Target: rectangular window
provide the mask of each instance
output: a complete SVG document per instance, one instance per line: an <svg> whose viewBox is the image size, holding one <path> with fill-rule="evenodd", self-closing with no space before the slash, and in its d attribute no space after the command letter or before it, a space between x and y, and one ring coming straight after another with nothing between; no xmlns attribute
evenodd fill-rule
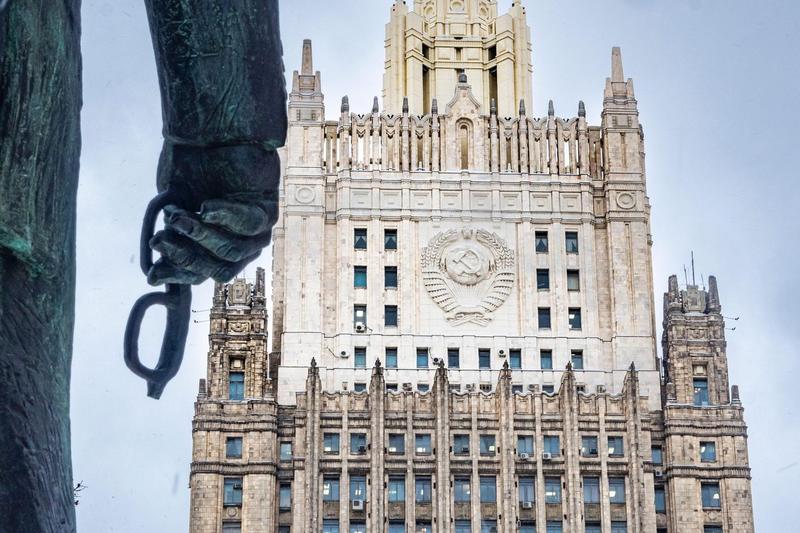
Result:
<svg viewBox="0 0 800 533"><path fill-rule="evenodd" d="M598 436L582 436L581 441L581 457L598 457Z"/></svg>
<svg viewBox="0 0 800 533"><path fill-rule="evenodd" d="M480 476L480 503L496 503L496 480L495 476Z"/></svg>
<svg viewBox="0 0 800 533"><path fill-rule="evenodd" d="M388 440L388 453L397 455L401 455L405 453L405 434L390 434Z"/></svg>
<svg viewBox="0 0 800 533"><path fill-rule="evenodd" d="M325 476L323 479L323 501L339 501L339 477Z"/></svg>
<svg viewBox="0 0 800 533"><path fill-rule="evenodd" d="M366 476L350 476L350 501L359 500L363 501L366 500Z"/></svg>
<svg viewBox="0 0 800 533"><path fill-rule="evenodd" d="M354 366L357 368L366 368L366 347L354 347Z"/></svg>
<svg viewBox="0 0 800 533"><path fill-rule="evenodd" d="M233 478L224 478L224 485L223 504L227 506L238 506L242 504L243 481L241 477L237 477Z"/></svg>
<svg viewBox="0 0 800 533"><path fill-rule="evenodd" d="M416 348L416 364L417 368L429 368L429 352L428 348Z"/></svg>
<svg viewBox="0 0 800 533"><path fill-rule="evenodd" d="M481 524L481 533L493 533L497 532L497 521L489 519L482 519Z"/></svg>
<svg viewBox="0 0 800 533"><path fill-rule="evenodd" d="M367 288L367 266L354 266L354 288Z"/></svg>
<svg viewBox="0 0 800 533"><path fill-rule="evenodd" d="M610 503L615 504L624 504L626 500L625 497L625 478L615 478L613 477L608 479L609 487L609 499Z"/></svg>
<svg viewBox="0 0 800 533"><path fill-rule="evenodd" d="M405 502L405 477L401 476L394 476L389 478L388 487L388 502Z"/></svg>
<svg viewBox="0 0 800 533"><path fill-rule="evenodd" d="M398 522L393 520L389 525L388 533L406 533L405 529L405 525L403 521Z"/></svg>
<svg viewBox="0 0 800 533"><path fill-rule="evenodd" d="M655 505L655 511L658 513L666 513L666 500L665 489L663 486L655 487L654 497Z"/></svg>
<svg viewBox="0 0 800 533"><path fill-rule="evenodd" d="M538 310L538 329L551 329L551 313L549 307L539 307Z"/></svg>
<svg viewBox="0 0 800 533"><path fill-rule="evenodd" d="M702 462L716 462L716 447L715 442L707 441L700 443L700 456Z"/></svg>
<svg viewBox="0 0 800 533"><path fill-rule="evenodd" d="M480 435L479 440L480 455L496 455L496 440L494 435Z"/></svg>
<svg viewBox="0 0 800 533"><path fill-rule="evenodd" d="M428 384L424 383L419 383L417 386L418 393L419 392L427 392L430 390L430 386Z"/></svg>
<svg viewBox="0 0 800 533"><path fill-rule="evenodd" d="M555 393L554 385L543 385L542 387L542 391L546 394L551 395Z"/></svg>
<svg viewBox="0 0 800 533"><path fill-rule="evenodd" d="M353 309L354 313L354 327L357 332L362 333L366 331L367 317L367 309L366 305L354 305Z"/></svg>
<svg viewBox="0 0 800 533"><path fill-rule="evenodd" d="M293 456L292 447L292 442L280 442L280 461L288 461L292 460Z"/></svg>
<svg viewBox="0 0 800 533"><path fill-rule="evenodd" d="M367 228L354 228L354 249L367 249Z"/></svg>
<svg viewBox="0 0 800 533"><path fill-rule="evenodd" d="M512 393L515 394L522 394L523 392L523 386L519 384L512 384Z"/></svg>
<svg viewBox="0 0 800 533"><path fill-rule="evenodd" d="M622 521L612 521L611 524L611 533L627 533L627 527L626 522Z"/></svg>
<svg viewBox="0 0 800 533"><path fill-rule="evenodd" d="M459 348L448 348L447 352L448 356L448 368L460 368L460 352Z"/></svg>
<svg viewBox="0 0 800 533"><path fill-rule="evenodd" d="M520 349L511 349L509 352L510 369L521 369L522 366L521 361L521 357L522 357Z"/></svg>
<svg viewBox="0 0 800 533"><path fill-rule="evenodd" d="M469 435L461 434L456 434L453 438L453 450L456 455L464 455L469 454Z"/></svg>
<svg viewBox="0 0 800 533"><path fill-rule="evenodd" d="M548 231L535 231L535 249L537 253L548 253L549 246L548 237Z"/></svg>
<svg viewBox="0 0 800 533"><path fill-rule="evenodd" d="M397 391L398 389L398 384L396 383L387 383L386 386L386 390L389 391Z"/></svg>
<svg viewBox="0 0 800 533"><path fill-rule="evenodd" d="M624 456L624 440L623 436L608 436L608 457L620 457Z"/></svg>
<svg viewBox="0 0 800 533"><path fill-rule="evenodd" d="M561 504L561 477L545 477L545 503L550 504Z"/></svg>
<svg viewBox="0 0 800 533"><path fill-rule="evenodd" d="M517 438L517 453L522 454L524 453L530 455L534 454L534 440L533 436L529 435L519 435Z"/></svg>
<svg viewBox="0 0 800 533"><path fill-rule="evenodd" d="M535 522L531 521L521 521L520 526L519 533L536 533L536 531Z"/></svg>
<svg viewBox="0 0 800 533"><path fill-rule="evenodd" d="M537 277L537 290L549 290L550 286L549 269L537 269L536 273Z"/></svg>
<svg viewBox="0 0 800 533"><path fill-rule="evenodd" d="M471 489L470 478L454 478L454 502L471 502Z"/></svg>
<svg viewBox="0 0 800 533"><path fill-rule="evenodd" d="M397 267L393 266L386 266L384 274L384 282L385 288L398 288L398 276Z"/></svg>
<svg viewBox="0 0 800 533"><path fill-rule="evenodd" d="M491 369L491 351L488 349L478 349L479 363L479 369Z"/></svg>
<svg viewBox="0 0 800 533"><path fill-rule="evenodd" d="M416 525L415 533L432 533L432 526L431 522L427 521L417 520Z"/></svg>
<svg viewBox="0 0 800 533"><path fill-rule="evenodd" d="M431 438L431 434L415 434L415 450L417 454L424 455L428 455L432 453Z"/></svg>
<svg viewBox="0 0 800 533"><path fill-rule="evenodd" d="M651 449L651 460L654 465L663 465L663 450L661 446L653 446Z"/></svg>
<svg viewBox="0 0 800 533"><path fill-rule="evenodd" d="M540 366L542 370L552 370L553 366L552 350L540 350Z"/></svg>
<svg viewBox="0 0 800 533"><path fill-rule="evenodd" d="M586 523L585 526L585 533L602 533L601 523Z"/></svg>
<svg viewBox="0 0 800 533"><path fill-rule="evenodd" d="M366 524L363 522L351 522L350 529L350 533L366 533Z"/></svg>
<svg viewBox="0 0 800 533"><path fill-rule="evenodd" d="M696 378L693 380L694 392L694 396L693 401L695 406L705 406L709 405L708 382L706 378Z"/></svg>
<svg viewBox="0 0 800 533"><path fill-rule="evenodd" d="M582 329L582 323L581 308L569 308L568 312L569 326L571 330L578 330Z"/></svg>
<svg viewBox="0 0 800 533"><path fill-rule="evenodd" d="M242 437L228 437L226 440L226 458L242 458L242 445L243 441Z"/></svg>
<svg viewBox="0 0 800 533"><path fill-rule="evenodd" d="M222 533L241 533L241 522L224 522L222 525Z"/></svg>
<svg viewBox="0 0 800 533"><path fill-rule="evenodd" d="M583 370L584 366L583 351L581 350L571 350L571 360L572 366L574 370Z"/></svg>
<svg viewBox="0 0 800 533"><path fill-rule="evenodd" d="M415 479L415 503L431 503L431 496L432 484L431 477L427 476L417 476Z"/></svg>
<svg viewBox="0 0 800 533"><path fill-rule="evenodd" d="M522 504L526 502L533 503L535 500L535 478L531 477L520 477L519 480L519 500Z"/></svg>
<svg viewBox="0 0 800 533"><path fill-rule="evenodd" d="M386 305L384 313L385 319L385 327L398 327L398 307L395 305Z"/></svg>
<svg viewBox="0 0 800 533"><path fill-rule="evenodd" d="M567 270L567 287L568 291L580 291L580 275L579 270Z"/></svg>
<svg viewBox="0 0 800 533"><path fill-rule="evenodd" d="M703 508L712 508L716 509L721 507L720 486L718 482L712 483L701 483L701 492Z"/></svg>
<svg viewBox="0 0 800 533"><path fill-rule="evenodd" d="M367 441L365 433L352 433L350 436L350 450L351 454L362 455L366 453L367 449Z"/></svg>
<svg viewBox="0 0 800 533"><path fill-rule="evenodd" d="M704 528L703 533L723 533L723 529L722 526L714 525L705 525Z"/></svg>
<svg viewBox="0 0 800 533"><path fill-rule="evenodd" d="M554 521L548 520L546 523L546 533L563 533L562 522L560 521Z"/></svg>
<svg viewBox="0 0 800 533"><path fill-rule="evenodd" d="M579 253L578 232L568 231L565 233L566 247L566 253Z"/></svg>
<svg viewBox="0 0 800 533"><path fill-rule="evenodd" d="M557 456L560 455L560 439L558 435L545 435L543 438L544 452L549 453L553 456Z"/></svg>
<svg viewBox="0 0 800 533"><path fill-rule="evenodd" d="M471 521L467 520L455 520L455 533L472 533Z"/></svg>
<svg viewBox="0 0 800 533"><path fill-rule="evenodd" d="M229 400L244 400L244 372L230 372L229 377Z"/></svg>
<svg viewBox="0 0 800 533"><path fill-rule="evenodd" d="M583 477L583 488L584 504L600 504L600 479L597 477Z"/></svg>
<svg viewBox="0 0 800 533"><path fill-rule="evenodd" d="M354 392L363 392L367 390L367 384L364 382L355 382L353 388Z"/></svg>
<svg viewBox="0 0 800 533"><path fill-rule="evenodd" d="M338 433L325 433L323 439L323 450L325 454L338 454L340 447L340 437Z"/></svg>
<svg viewBox="0 0 800 533"><path fill-rule="evenodd" d="M291 510L291 485L288 483L281 483L279 489L279 510Z"/></svg>
<svg viewBox="0 0 800 533"><path fill-rule="evenodd" d="M387 368L397 368L398 366L397 351L397 347L387 347L385 350L385 363Z"/></svg>
<svg viewBox="0 0 800 533"><path fill-rule="evenodd" d="M338 520L323 520L322 533L339 533L339 524Z"/></svg>
<svg viewBox="0 0 800 533"><path fill-rule="evenodd" d="M398 241L397 236L397 229L384 229L384 250L396 250Z"/></svg>

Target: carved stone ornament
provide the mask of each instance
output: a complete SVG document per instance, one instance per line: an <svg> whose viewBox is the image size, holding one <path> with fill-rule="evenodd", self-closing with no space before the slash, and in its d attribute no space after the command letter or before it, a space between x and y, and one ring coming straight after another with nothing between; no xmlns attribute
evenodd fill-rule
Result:
<svg viewBox="0 0 800 533"><path fill-rule="evenodd" d="M515 280L515 254L498 235L481 229L462 229L443 232L436 235L422 252L421 265L425 287L434 302L445 311L447 319L454 326L470 323L485 326L491 321L491 314L505 302L512 290Z"/></svg>

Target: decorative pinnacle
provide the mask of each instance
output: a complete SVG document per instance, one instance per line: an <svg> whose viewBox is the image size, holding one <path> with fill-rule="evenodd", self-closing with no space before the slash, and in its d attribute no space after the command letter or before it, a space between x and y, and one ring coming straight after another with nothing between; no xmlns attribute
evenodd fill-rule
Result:
<svg viewBox="0 0 800 533"><path fill-rule="evenodd" d="M301 71L301 75L313 75L313 64L312 45L312 41L309 39L305 39L303 42L302 56Z"/></svg>
<svg viewBox="0 0 800 533"><path fill-rule="evenodd" d="M616 83L617 82L625 82L624 76L622 60L621 55L621 47L612 47L612 76L611 81Z"/></svg>
<svg viewBox="0 0 800 533"><path fill-rule="evenodd" d="M313 356L312 359L310 363L310 367L312 368L316 368L317 367L317 363L315 358Z"/></svg>
<svg viewBox="0 0 800 533"><path fill-rule="evenodd" d="M409 112L409 104L408 97L404 97L402 107L402 111L405 115L406 114Z"/></svg>
<svg viewBox="0 0 800 533"><path fill-rule="evenodd" d="M348 113L350 108L349 105L349 100L348 96L343 96L341 106L341 112L344 113Z"/></svg>
<svg viewBox="0 0 800 533"><path fill-rule="evenodd" d="M379 97L375 96L373 102L372 113L377 114L379 111L379 105L378 98Z"/></svg>
<svg viewBox="0 0 800 533"><path fill-rule="evenodd" d="M438 102L436 98L433 98L431 108L431 113L434 114L438 114Z"/></svg>
<svg viewBox="0 0 800 533"><path fill-rule="evenodd" d="M548 107L548 116L553 117L555 114L554 109L554 105L553 100L549 100Z"/></svg>
<svg viewBox="0 0 800 533"><path fill-rule="evenodd" d="M523 117L526 113L524 98L520 100L519 109L519 114Z"/></svg>
<svg viewBox="0 0 800 533"><path fill-rule="evenodd" d="M569 361L566 366L566 371L569 372L573 371L573 366L571 361Z"/></svg>
<svg viewBox="0 0 800 533"><path fill-rule="evenodd" d="M584 118L586 117L586 112L585 105L583 101L579 101L579 103L578 116Z"/></svg>
<svg viewBox="0 0 800 533"><path fill-rule="evenodd" d="M492 115L496 115L497 113L497 106L496 101L493 97L490 102L490 112Z"/></svg>

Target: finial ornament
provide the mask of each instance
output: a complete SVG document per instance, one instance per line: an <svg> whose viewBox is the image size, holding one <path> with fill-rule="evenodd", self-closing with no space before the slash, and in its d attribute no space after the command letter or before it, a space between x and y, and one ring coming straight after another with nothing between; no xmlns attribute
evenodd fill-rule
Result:
<svg viewBox="0 0 800 533"><path fill-rule="evenodd" d="M312 42L310 39L304 39L303 43L302 56L301 71L302 75L313 75L313 65Z"/></svg>
<svg viewBox="0 0 800 533"><path fill-rule="evenodd" d="M490 113L494 115L498 114L497 113L497 106L496 101L493 97L490 102Z"/></svg>
<svg viewBox="0 0 800 533"><path fill-rule="evenodd" d="M555 114L554 109L554 105L553 100L550 100L548 104L548 116L553 117Z"/></svg>
<svg viewBox="0 0 800 533"><path fill-rule="evenodd" d="M519 112L520 116L524 116L526 113L526 111L524 99L520 99L519 108Z"/></svg>
<svg viewBox="0 0 800 533"><path fill-rule="evenodd" d="M625 81L620 47L612 47L612 76L611 81L615 83L621 82Z"/></svg>
<svg viewBox="0 0 800 533"><path fill-rule="evenodd" d="M350 108L349 105L349 97L347 96L343 96L341 106L341 112L344 113L348 113Z"/></svg>
<svg viewBox="0 0 800 533"><path fill-rule="evenodd" d="M373 102L372 113L377 114L379 111L379 103L378 98L379 97L375 96Z"/></svg>
<svg viewBox="0 0 800 533"><path fill-rule="evenodd" d="M579 105L578 116L584 118L586 117L586 112L585 105L583 101L579 101Z"/></svg>
<svg viewBox="0 0 800 533"><path fill-rule="evenodd" d="M433 98L432 102L431 109L432 114L438 114L438 102L436 98Z"/></svg>
<svg viewBox="0 0 800 533"><path fill-rule="evenodd" d="M406 114L409 112L409 104L408 97L404 97L403 99L402 110L403 113Z"/></svg>

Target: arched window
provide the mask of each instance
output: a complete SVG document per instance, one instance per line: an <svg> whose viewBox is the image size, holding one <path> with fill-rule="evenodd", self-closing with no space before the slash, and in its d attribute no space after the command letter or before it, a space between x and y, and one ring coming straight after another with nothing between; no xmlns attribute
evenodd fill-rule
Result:
<svg viewBox="0 0 800 533"><path fill-rule="evenodd" d="M470 127L468 123L464 122L461 122L458 127L459 152L460 166L460 170L469 170L470 164Z"/></svg>

